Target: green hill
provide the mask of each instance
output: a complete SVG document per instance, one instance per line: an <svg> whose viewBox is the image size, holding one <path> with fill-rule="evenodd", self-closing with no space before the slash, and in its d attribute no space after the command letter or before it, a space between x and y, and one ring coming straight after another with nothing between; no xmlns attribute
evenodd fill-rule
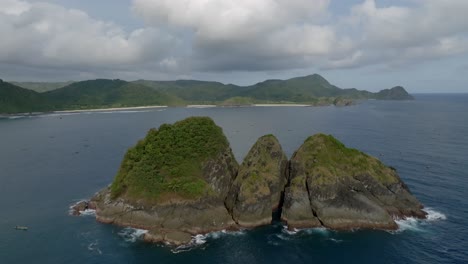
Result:
<svg viewBox="0 0 468 264"><path fill-rule="evenodd" d="M123 160L119 171L111 187L112 197L123 196L132 199L161 200L166 196L170 197L179 196L183 198L196 198L214 192L205 178L204 171L210 160L217 160L226 150L230 151L228 142L221 129L209 117L191 117L172 124L163 124L157 129L151 129L143 140L139 141L136 146L128 150Z"/></svg>
<svg viewBox="0 0 468 264"><path fill-rule="evenodd" d="M404 88L400 86L397 86L390 89L386 89L382 90L375 94L375 99L382 100L414 100L414 97L407 93L407 92Z"/></svg>
<svg viewBox="0 0 468 264"><path fill-rule="evenodd" d="M166 81L157 81L139 80L134 82L135 83L147 86L159 91L171 94L180 98L189 103L214 103L223 101L231 97L236 96L239 91L242 90L242 87L231 85L227 85L217 82L213 82L190 80Z"/></svg>
<svg viewBox="0 0 468 264"><path fill-rule="evenodd" d="M127 107L138 106L161 105L176 105L184 103L180 99L174 96L163 93L142 85L119 80L113 80L100 79L96 80L77 82L63 88L44 93L44 95L53 106L54 109L86 109L110 107Z"/></svg>
<svg viewBox="0 0 468 264"><path fill-rule="evenodd" d="M226 85L218 82L209 82L190 80L168 81L155 81L141 80L133 82L151 87L156 90L171 94L181 98L187 102L200 104L205 103L209 103L222 104L222 102L236 100L236 98L249 98L249 103L306 103L314 105L321 105L325 102L333 102L335 98L362 99L403 100L411 99L405 91L391 92L385 92L373 93L366 91L354 89L342 89L329 83L326 79L317 74L307 76L294 78L286 80L268 80L249 86Z"/></svg>
<svg viewBox="0 0 468 264"><path fill-rule="evenodd" d="M0 80L0 113L6 113L8 114L22 112L32 112L43 111L47 109L47 100L40 94L36 92L16 86L12 84Z"/></svg>
<svg viewBox="0 0 468 264"><path fill-rule="evenodd" d="M321 76L317 74L294 78L286 80L269 80L249 86L239 86L214 82L190 80L166 81L156 81L140 80L132 82L118 80L99 79L72 83L59 89L39 93L3 82L0 101L0 113L22 113L36 111L47 111L139 106L162 105L174 106L192 104L245 105L260 103L296 103L320 106L333 104L337 100L356 100L367 99L390 100L410 100L415 99L400 86L374 93L355 89L341 89L331 84Z"/></svg>

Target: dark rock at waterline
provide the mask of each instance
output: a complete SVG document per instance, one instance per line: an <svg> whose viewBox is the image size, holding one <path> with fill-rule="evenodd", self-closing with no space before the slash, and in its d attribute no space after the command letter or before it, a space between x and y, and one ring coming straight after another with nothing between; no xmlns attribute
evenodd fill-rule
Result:
<svg viewBox="0 0 468 264"><path fill-rule="evenodd" d="M85 210L92 209L92 210L96 209L94 203L87 201L80 201L71 207L71 214L77 216L82 214Z"/></svg>
<svg viewBox="0 0 468 264"><path fill-rule="evenodd" d="M140 141L134 148L130 149L125 157L118 175L111 186L103 190L94 196L92 200L96 205L96 217L98 221L123 226L129 226L149 230L144 239L150 241L162 241L174 244L180 244L176 241L185 242L191 235L233 228L237 226L223 203L237 173L238 166L231 149L222 131L211 119L204 117L192 117L171 125L162 125L159 130L151 130L144 140Z"/></svg>
<svg viewBox="0 0 468 264"><path fill-rule="evenodd" d="M288 228L324 227L338 230L360 228L383 229L397 229L394 219L409 217L425 218L426 214L422 209L422 205L411 194L394 169L383 165L380 161L357 150L348 148L331 136L320 134L308 138L288 161L277 139L271 135L260 137L239 167L221 129L215 126L212 120L205 118L190 118L172 125L162 125L160 131L152 130L148 135L126 154L118 175L112 185L99 192L88 202L81 202L74 206L73 211L78 213L87 209L96 209L96 219L101 222L149 230L144 236L144 240L150 242L163 242L175 245L189 244L193 235L228 229L249 228L272 223L272 212L276 210Z"/></svg>

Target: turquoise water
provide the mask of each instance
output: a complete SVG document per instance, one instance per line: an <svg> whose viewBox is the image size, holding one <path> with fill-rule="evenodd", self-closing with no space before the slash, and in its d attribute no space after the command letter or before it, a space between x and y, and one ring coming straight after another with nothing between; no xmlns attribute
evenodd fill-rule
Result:
<svg viewBox="0 0 468 264"><path fill-rule="evenodd" d="M468 263L468 95L417 95L417 101L404 102L368 101L355 106L342 108L330 107L265 107L188 109L184 108L169 108L165 110L129 111L50 115L0 120L0 263L257 263L340 263L344 262L373 263ZM183 249L143 243L138 237L141 231L97 223L92 216L73 217L68 214L69 206L82 199L87 198L111 182L127 149L146 134L148 129L167 122L171 123L192 115L210 116L222 127L228 138L238 161L241 161L258 137L271 133L277 136L289 157L309 135L320 132L332 134L349 146L365 151L396 168L415 196L429 208L431 221L401 221L399 232L370 231L336 232L323 229L312 229L289 233L279 223L249 231L230 233L222 232L196 237L192 248ZM29 231L17 231L12 228L17 225L29 226Z"/></svg>

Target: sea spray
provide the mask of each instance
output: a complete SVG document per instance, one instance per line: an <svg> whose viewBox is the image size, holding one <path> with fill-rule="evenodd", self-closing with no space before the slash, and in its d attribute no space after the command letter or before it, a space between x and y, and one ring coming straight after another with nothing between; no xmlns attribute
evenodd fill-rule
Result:
<svg viewBox="0 0 468 264"><path fill-rule="evenodd" d="M399 233L407 230L410 231L424 232L423 226L428 224L428 223L445 220L447 219L446 215L431 208L425 208L424 210L427 214L427 215L426 219L419 219L411 217L407 217L409 218L395 220L398 226L398 230L390 232L393 233Z"/></svg>
<svg viewBox="0 0 468 264"><path fill-rule="evenodd" d="M143 235L147 233L148 231L148 230L132 228L128 227L123 229L117 234L120 236L127 242L131 243L135 243L137 241L142 239Z"/></svg>
<svg viewBox="0 0 468 264"><path fill-rule="evenodd" d="M190 243L176 247L172 249L171 248L171 252L176 253L180 253L189 251L193 249L202 247L204 245L210 240L215 240L225 236L237 236L244 235L245 231L244 230L234 231L220 230L222 231L211 232L206 234L198 234L192 237L192 239Z"/></svg>

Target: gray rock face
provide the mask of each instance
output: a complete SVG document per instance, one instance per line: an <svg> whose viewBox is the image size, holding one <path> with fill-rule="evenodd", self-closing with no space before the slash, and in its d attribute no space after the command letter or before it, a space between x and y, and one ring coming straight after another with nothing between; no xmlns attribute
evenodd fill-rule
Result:
<svg viewBox="0 0 468 264"><path fill-rule="evenodd" d="M304 143L293 155L289 163L277 139L271 135L261 137L251 149L239 168L229 146L201 164L203 180L210 186L209 191L197 198L182 198L176 195L155 201L127 199L125 195L113 197L110 186L97 193L89 202L80 202L73 207L74 213L78 214L85 209L96 209L96 219L101 222L150 230L144 237L145 242L164 242L176 245L189 243L193 235L226 229L250 228L270 224L272 220L272 212L278 209L281 213L281 219L290 229L297 228L324 227L338 230L359 228L382 229L397 229L395 218L414 217L424 218L427 214L422 210L423 206L411 194L394 169L386 166L376 159L356 150L348 148L331 136L319 134L307 139Z"/></svg>
<svg viewBox="0 0 468 264"><path fill-rule="evenodd" d="M282 193L287 182L287 158L282 149L277 139L273 135L268 135L260 138L251 149L240 167L237 177L231 187L228 195L226 199L226 206L234 219L240 226L247 227L253 227L263 225L270 224L272 220L272 210L276 210L280 206Z"/></svg>
<svg viewBox="0 0 468 264"><path fill-rule="evenodd" d="M198 169L200 174L195 180L202 180L206 186L203 192L196 196L182 196L177 192L167 188L157 198L149 199L144 196L144 190L140 196L127 197L124 191L117 196L112 193L112 185L95 195L90 202L96 209L96 219L101 222L150 230L145 236L145 240L152 241L163 241L175 244L186 241L191 235L233 228L237 227L224 204L228 192L237 174L238 166L231 149L227 143L213 154L201 161L192 161ZM149 135L145 146L140 146L141 149L154 148L154 143L158 138L154 139ZM199 142L212 140L210 132L199 136ZM132 168L136 167L151 168L151 164L145 163L144 166L134 161ZM150 178L152 174L145 174L146 179L154 184L154 180ZM208 129L201 126L196 126L185 130L202 129ZM160 170L171 170L173 167L164 167ZM192 118L192 122L198 122L197 118ZM141 175L133 174L135 178ZM207 118L201 118L202 122ZM185 185L191 182L184 182ZM216 132L222 134L222 131ZM220 137L225 135L217 135Z"/></svg>
<svg viewBox="0 0 468 264"><path fill-rule="evenodd" d="M151 207L140 207L133 205L122 199L118 199L112 200L108 189L104 189L94 197L91 202L96 206L96 217L98 221L106 223L145 229L150 231L148 236L158 234L164 234L177 231L186 233L190 235L215 231L235 227L235 224L222 202L216 198L208 198L191 201L180 201L164 204L156 204Z"/></svg>
<svg viewBox="0 0 468 264"><path fill-rule="evenodd" d="M347 148L331 136L317 135L308 139L293 156L290 162L290 185L286 190L282 219L287 223L289 228L310 227L322 226L333 229L371 228L380 229L397 229L394 219L408 216L425 217L426 213L422 210L422 205L411 195L394 170L385 166L376 159L356 150Z"/></svg>
<svg viewBox="0 0 468 264"><path fill-rule="evenodd" d="M210 185L213 191L219 196L220 200L224 200L237 174L238 170L238 165L230 148L228 148L223 152L219 153L218 158L206 161L203 165L203 174L205 179Z"/></svg>

